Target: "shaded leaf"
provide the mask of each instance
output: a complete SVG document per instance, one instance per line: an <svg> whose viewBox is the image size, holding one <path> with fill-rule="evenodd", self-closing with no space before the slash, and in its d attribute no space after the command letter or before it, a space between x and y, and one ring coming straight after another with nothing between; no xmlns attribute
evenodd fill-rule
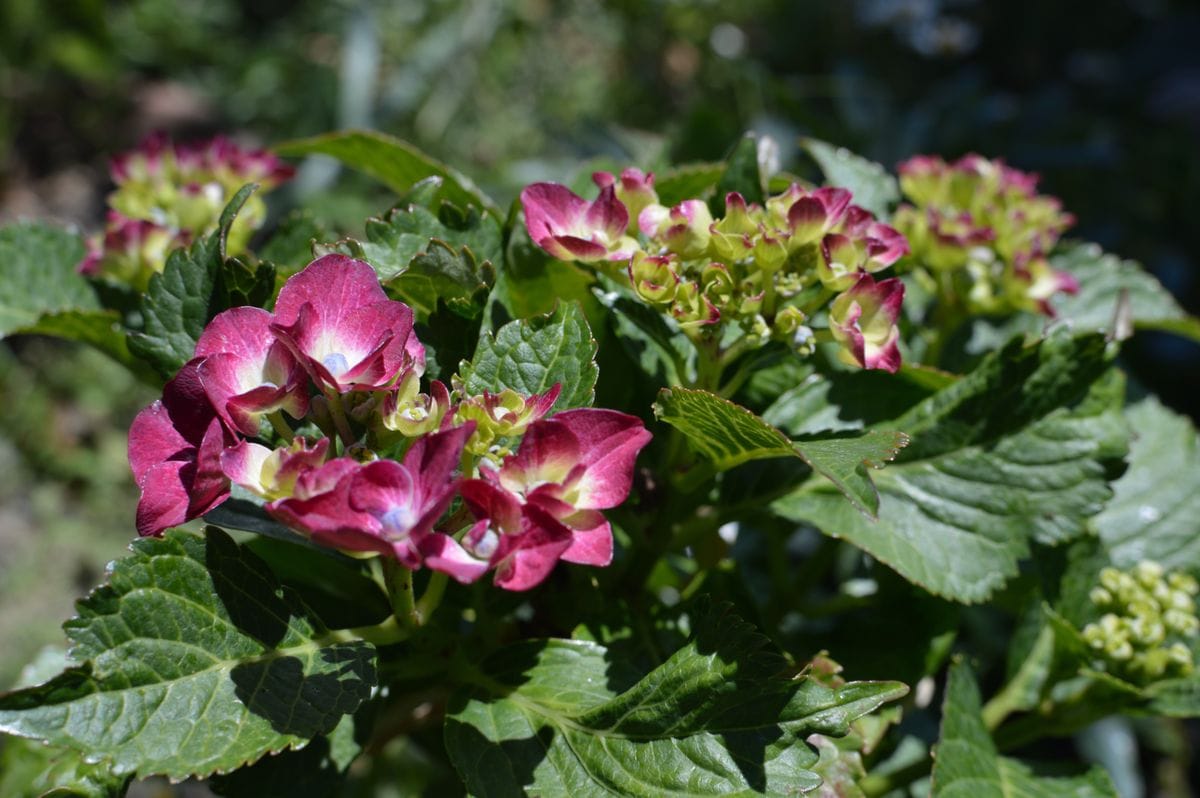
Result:
<svg viewBox="0 0 1200 798"><path fill-rule="evenodd" d="M116 311L98 310L64 310L44 314L34 323L15 332L46 335L87 344L106 354L141 378L150 381L157 381L157 375L130 352L126 332Z"/></svg>
<svg viewBox="0 0 1200 798"><path fill-rule="evenodd" d="M563 389L553 409L560 410L591 405L598 373L594 360L597 346L582 310L576 303L562 303L550 315L508 322L493 335L486 332L481 336L472 361L460 364L460 373L469 394L477 395L485 391L496 392L508 387L526 396L543 392L560 382Z"/></svg>
<svg viewBox="0 0 1200 798"><path fill-rule="evenodd" d="M970 667L960 662L952 666L944 700L941 738L935 753L932 798L1008 798L1013 795L1035 798L1117 798L1117 794L1106 772L1101 767L1094 767L1083 775L1072 777L1046 777L1037 775L1031 767L1017 760L999 756L980 714L980 694Z"/></svg>
<svg viewBox="0 0 1200 798"><path fill-rule="evenodd" d="M891 466L875 475L874 482L880 494L879 520L874 523L853 511L824 483L809 481L771 507L790 520L811 522L826 534L849 541L932 593L969 604L985 599L1016 574L1018 561L1028 553L1030 540L1059 544L1087 532L1087 520L1109 500L1108 471L1124 453L1127 431L1120 413L1124 384L1116 375L1097 381L1110 358L1099 336L1063 336L1027 345L1020 340L985 360L977 371L919 403L901 417L878 425L903 429L914 439ZM1079 398L1092 385L1092 393L1080 402Z"/></svg>
<svg viewBox="0 0 1200 798"><path fill-rule="evenodd" d="M1051 257L1051 266L1071 274L1079 281L1079 292L1074 295L1059 293L1051 299L1057 315L1071 321L1077 329L1110 331L1115 312L1121 292L1127 293L1134 328L1172 332L1200 341L1200 319L1188 315L1161 283L1138 263L1105 253L1096 244L1082 244L1067 249Z"/></svg>
<svg viewBox="0 0 1200 798"><path fill-rule="evenodd" d="M656 417L680 430L694 447L719 470L728 470L751 460L781 457L798 457L831 482L859 511L872 515L878 510L878 498L867 472L891 460L909 440L901 432L874 430L862 434L801 441L794 441L747 409L706 391L682 388L662 389L654 408Z"/></svg>
<svg viewBox="0 0 1200 798"><path fill-rule="evenodd" d="M853 203L870 211L883 220L887 219L892 205L900 200L899 182L881 165L857 155L844 148L835 146L816 139L806 138L801 141L801 146L816 162L825 178L826 184L849 189L853 195Z"/></svg>
<svg viewBox="0 0 1200 798"><path fill-rule="evenodd" d="M859 682L831 688L810 677L790 678L784 658L760 635L730 612L719 610L698 622L696 638L643 678L631 684L616 680L605 648L591 642L562 640L530 641L502 650L485 662L471 685L451 698L445 730L446 746L470 793L480 796L559 795L589 796L628 795L662 796L794 795L818 787L821 779L812 769L819 757L804 741L809 734L846 735L850 722L903 695L907 688L896 682Z"/></svg>
<svg viewBox="0 0 1200 798"><path fill-rule="evenodd" d="M432 158L407 142L375 131L348 130L281 143L274 148L277 153L287 156L300 156L312 154L328 155L348 166L380 181L399 194L405 194L416 184L432 175L439 176L443 181L437 196L460 205L474 204L494 214L500 215L496 205L464 175Z"/></svg>
<svg viewBox="0 0 1200 798"><path fill-rule="evenodd" d="M113 563L108 582L78 604L79 615L63 626L73 643L72 660L81 663L43 685L0 696L0 730L109 759L116 774L160 774L175 778L229 771L273 752L295 747L331 730L367 697L376 680L374 647L330 633L294 593L281 587L266 565L219 530L211 528L205 538L178 531L134 542L132 556Z"/></svg>

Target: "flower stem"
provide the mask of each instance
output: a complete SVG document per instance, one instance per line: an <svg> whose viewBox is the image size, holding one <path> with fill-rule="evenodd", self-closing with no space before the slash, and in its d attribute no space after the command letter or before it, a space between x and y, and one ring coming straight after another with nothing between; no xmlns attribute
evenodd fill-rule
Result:
<svg viewBox="0 0 1200 798"><path fill-rule="evenodd" d="M426 623L439 606L448 583L448 575L439 571L433 571L426 589L416 604L415 612L419 623Z"/></svg>
<svg viewBox="0 0 1200 798"><path fill-rule="evenodd" d="M351 430L345 412L341 396L335 390L327 394L331 414L335 428L345 447L350 448L357 440Z"/></svg>
<svg viewBox="0 0 1200 798"><path fill-rule="evenodd" d="M281 410L277 410L267 415L268 420L275 431L286 444L290 444L293 442L294 432L290 426L284 418Z"/></svg>
<svg viewBox="0 0 1200 798"><path fill-rule="evenodd" d="M394 616L400 627L410 629L421 626L421 620L415 605L412 575L410 570L391 558L383 557L382 562L384 580Z"/></svg>

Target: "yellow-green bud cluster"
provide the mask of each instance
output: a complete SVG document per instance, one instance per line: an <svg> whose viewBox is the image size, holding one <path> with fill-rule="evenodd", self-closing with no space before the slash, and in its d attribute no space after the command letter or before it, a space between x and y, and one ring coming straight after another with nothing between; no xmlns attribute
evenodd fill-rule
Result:
<svg viewBox="0 0 1200 798"><path fill-rule="evenodd" d="M1192 576L1178 572L1167 573L1160 564L1144 560L1126 573L1111 567L1101 570L1098 584L1090 593L1090 600L1105 613L1098 621L1087 625L1082 635L1092 649L1103 658L1104 668L1138 683L1147 683L1161 678L1187 675L1193 671L1193 655L1188 641L1200 632L1200 620L1197 616L1195 598L1200 591L1200 586Z"/></svg>
<svg viewBox="0 0 1200 798"><path fill-rule="evenodd" d="M1058 199L1035 192L1039 176L1010 168L1001 161L970 154L950 164L937 157L917 156L899 166L901 190L911 203L898 208L891 222L909 239L915 263L932 273L918 272L933 285L952 285L955 296L970 312L1003 312L1027 310L1052 314L1047 300L1058 291L1073 293L1078 287L1072 276L1052 270L1047 258L1063 231L1073 223L1073 216L1063 211Z"/></svg>

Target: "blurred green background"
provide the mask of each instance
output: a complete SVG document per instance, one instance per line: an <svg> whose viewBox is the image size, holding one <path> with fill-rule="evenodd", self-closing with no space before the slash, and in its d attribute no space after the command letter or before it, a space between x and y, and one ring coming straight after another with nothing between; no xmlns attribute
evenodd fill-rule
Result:
<svg viewBox="0 0 1200 798"><path fill-rule="evenodd" d="M107 158L158 128L185 139L224 131L247 143L263 145L344 127L373 127L407 139L472 176L504 203L532 179L568 180L584 160L613 164L718 159L745 129L770 135L779 143L782 166L798 171L795 137L810 134L851 148L891 166L917 151L956 156L973 150L1043 174L1043 191L1059 195L1080 220L1073 233L1147 265L1194 314L1200 309L1194 217L1200 196L1200 6L1176 0L1008 0L840 0L836 2L679 0L441 0L390 2L247 0L0 0L0 222L42 217L94 231L103 218ZM25 337L0 344L0 678L6 685L41 645L56 641L73 597L97 582L105 561L120 556L133 530L134 493L124 460L125 431L134 413L154 396L98 354ZM334 230L358 231L365 216L386 209L388 197L328 163L312 159L278 200L276 208L305 207ZM1130 344L1128 364L1135 377L1194 418L1200 405L1200 350L1167 336L1142 335Z"/></svg>

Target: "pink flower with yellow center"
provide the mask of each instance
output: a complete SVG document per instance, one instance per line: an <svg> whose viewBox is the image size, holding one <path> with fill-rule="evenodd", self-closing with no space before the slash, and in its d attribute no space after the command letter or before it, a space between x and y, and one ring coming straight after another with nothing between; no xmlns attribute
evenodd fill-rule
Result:
<svg viewBox="0 0 1200 798"><path fill-rule="evenodd" d="M627 209L617 198L613 183L603 187L596 201L588 202L560 184L550 183L537 183L526 187L521 193L521 201L524 208L526 228L530 237L539 247L560 260L575 261L627 260L637 248L636 242L626 235L630 217Z"/></svg>
<svg viewBox="0 0 1200 798"><path fill-rule="evenodd" d="M559 559L580 564L603 566L611 562L613 551L612 529L601 511L623 503L631 488L634 463L638 453L652 437L636 417L605 409L578 409L563 412L533 424L526 433L517 452L506 459L498 470L482 469L483 479L466 480L461 487L462 498L481 521L466 538L467 547L480 556L487 556L496 570L496 584L511 590L527 590L544 580Z"/></svg>
<svg viewBox="0 0 1200 798"><path fill-rule="evenodd" d="M901 365L901 357L898 346L899 333L896 324L900 311L904 293L904 285L897 277L877 282L868 274L862 274L854 285L835 299L829 309L830 328L835 339L843 345L842 353L852 362L865 368L880 369L895 373Z"/></svg>
<svg viewBox="0 0 1200 798"><path fill-rule="evenodd" d="M375 272L368 263L332 253L318 259L288 280L279 293L271 329L303 365L322 389L343 393L350 390L371 390L389 386L408 368L423 368L423 349L412 332L413 313L406 304L388 299L381 287Z"/></svg>

